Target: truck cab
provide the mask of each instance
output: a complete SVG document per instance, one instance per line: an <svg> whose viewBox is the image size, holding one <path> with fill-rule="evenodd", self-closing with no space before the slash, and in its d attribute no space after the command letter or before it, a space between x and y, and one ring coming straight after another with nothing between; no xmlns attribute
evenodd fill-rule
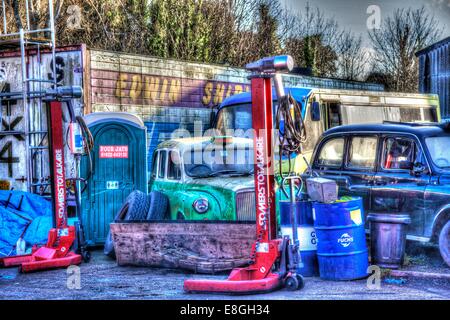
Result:
<svg viewBox="0 0 450 320"><path fill-rule="evenodd" d="M167 219L174 220L217 220L240 221L255 221L255 205L253 171L253 141L249 139L228 137L199 137L195 138L185 138L168 140L159 144L153 154L151 174L149 190L162 192L168 198L170 215Z"/></svg>

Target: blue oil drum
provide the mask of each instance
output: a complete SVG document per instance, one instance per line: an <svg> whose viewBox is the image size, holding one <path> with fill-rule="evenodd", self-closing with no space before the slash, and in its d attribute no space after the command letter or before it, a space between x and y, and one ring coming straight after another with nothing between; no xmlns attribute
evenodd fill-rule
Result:
<svg viewBox="0 0 450 320"><path fill-rule="evenodd" d="M297 218L298 227L297 229L300 246L300 254L302 265L298 268L297 272L305 277L319 276L317 256L317 244L316 233L313 225L312 206L310 201L295 201L295 207ZM281 234L284 236L289 236L292 240L292 227L290 217L290 209L291 205L290 201L279 201L280 209L280 218Z"/></svg>
<svg viewBox="0 0 450 320"><path fill-rule="evenodd" d="M338 201L330 204L313 202L313 210L314 224L318 242L317 249L320 277L327 280L350 280L363 278L367 277L368 259L368 251L366 243L364 224L364 215L362 199L358 197L347 201Z"/></svg>

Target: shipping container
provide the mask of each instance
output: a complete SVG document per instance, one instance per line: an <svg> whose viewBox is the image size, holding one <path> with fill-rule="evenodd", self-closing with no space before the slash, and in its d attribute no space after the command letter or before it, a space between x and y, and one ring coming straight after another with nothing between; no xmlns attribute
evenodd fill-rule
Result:
<svg viewBox="0 0 450 320"><path fill-rule="evenodd" d="M438 94L440 101L440 105L442 114L442 118L450 118L450 37L448 37L426 48L421 50L416 53L419 59L419 91L422 93L429 93Z"/></svg>

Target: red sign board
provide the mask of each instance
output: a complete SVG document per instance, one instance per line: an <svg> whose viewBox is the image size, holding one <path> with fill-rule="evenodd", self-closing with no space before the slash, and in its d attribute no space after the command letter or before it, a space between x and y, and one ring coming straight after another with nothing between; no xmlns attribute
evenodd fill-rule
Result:
<svg viewBox="0 0 450 320"><path fill-rule="evenodd" d="M126 145L108 145L104 146L99 146L99 158L128 158L128 146Z"/></svg>

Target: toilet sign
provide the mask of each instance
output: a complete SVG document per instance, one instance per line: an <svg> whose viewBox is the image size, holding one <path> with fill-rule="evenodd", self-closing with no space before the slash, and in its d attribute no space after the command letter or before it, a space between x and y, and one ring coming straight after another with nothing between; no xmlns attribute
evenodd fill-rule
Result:
<svg viewBox="0 0 450 320"><path fill-rule="evenodd" d="M128 146L126 145L100 145L99 148L99 158L104 158L102 159L109 158L128 158Z"/></svg>

